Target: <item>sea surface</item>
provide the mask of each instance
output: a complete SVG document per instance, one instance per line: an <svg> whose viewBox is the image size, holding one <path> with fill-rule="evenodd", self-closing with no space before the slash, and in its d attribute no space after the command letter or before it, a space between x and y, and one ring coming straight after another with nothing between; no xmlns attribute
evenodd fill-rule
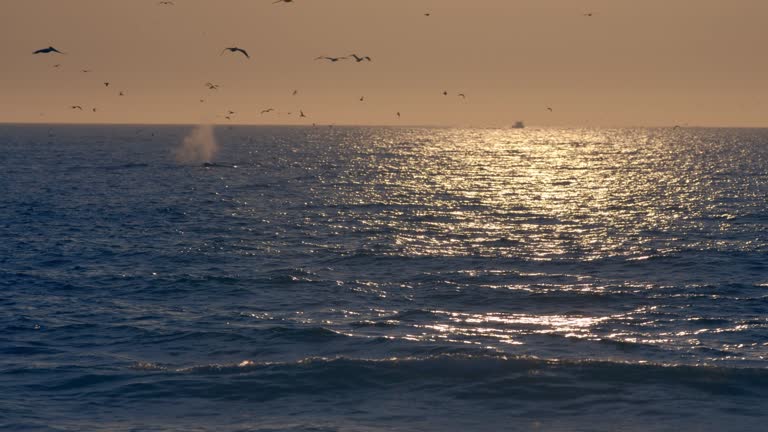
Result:
<svg viewBox="0 0 768 432"><path fill-rule="evenodd" d="M174 158L193 126L44 126L0 125L0 430L18 431L765 431L768 420L768 129L495 129L307 127L216 127L219 150L209 166Z"/></svg>

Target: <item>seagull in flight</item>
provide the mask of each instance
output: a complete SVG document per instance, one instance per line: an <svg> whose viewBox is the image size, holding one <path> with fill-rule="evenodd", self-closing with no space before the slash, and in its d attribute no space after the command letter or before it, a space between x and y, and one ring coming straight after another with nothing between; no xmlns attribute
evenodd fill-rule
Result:
<svg viewBox="0 0 768 432"><path fill-rule="evenodd" d="M365 98L365 96L361 96L359 100L361 102L363 102Z"/></svg>
<svg viewBox="0 0 768 432"><path fill-rule="evenodd" d="M273 4L282 3L291 3L294 1L292 0L276 0L278 1L274 1Z"/></svg>
<svg viewBox="0 0 768 432"><path fill-rule="evenodd" d="M466 95L462 93L459 93L458 96L464 99L466 99Z"/></svg>
<svg viewBox="0 0 768 432"><path fill-rule="evenodd" d="M109 87L110 83L108 82L106 82L102 83L106 86L104 87Z"/></svg>
<svg viewBox="0 0 768 432"><path fill-rule="evenodd" d="M124 96L124 92L122 91L120 91L119 94L119 96Z"/></svg>
<svg viewBox="0 0 768 432"><path fill-rule="evenodd" d="M553 112L553 109L551 107L547 107L547 110L551 112Z"/></svg>
<svg viewBox="0 0 768 432"><path fill-rule="evenodd" d="M176 4L172 1L160 1L159 0L158 5L167 5L172 6Z"/></svg>
<svg viewBox="0 0 768 432"><path fill-rule="evenodd" d="M351 55L356 61L358 63L366 60L370 62L371 61L372 61L371 57L368 56L360 57L355 54L351 54Z"/></svg>
<svg viewBox="0 0 768 432"><path fill-rule="evenodd" d="M447 91L443 91L443 93L441 93L445 96L448 96L448 92Z"/></svg>
<svg viewBox="0 0 768 432"><path fill-rule="evenodd" d="M298 94L298 90L294 90L292 93L292 96L296 96Z"/></svg>
<svg viewBox="0 0 768 432"><path fill-rule="evenodd" d="M40 49L38 50L33 52L33 54L42 54L55 53L64 54L64 53L51 46L47 48Z"/></svg>
<svg viewBox="0 0 768 432"><path fill-rule="evenodd" d="M81 111L83 110L82 106L76 105L72 106L71 105L71 109L77 109Z"/></svg>
<svg viewBox="0 0 768 432"><path fill-rule="evenodd" d="M267 108L269 109L265 109L260 112L261 115L274 111L274 108Z"/></svg>
<svg viewBox="0 0 768 432"><path fill-rule="evenodd" d="M243 54L246 58L250 59L250 57L246 50L242 49L238 47L228 47L223 49L221 55L222 55L227 51L229 51L235 53L239 52Z"/></svg>
<svg viewBox="0 0 768 432"><path fill-rule="evenodd" d="M219 86L220 87L219 85L208 82L204 85L210 90L218 90Z"/></svg>
<svg viewBox="0 0 768 432"><path fill-rule="evenodd" d="M336 62L340 60L344 60L348 58L346 57L333 57L321 56L316 58L315 59L315 60L319 60L323 59L328 60L332 62Z"/></svg>

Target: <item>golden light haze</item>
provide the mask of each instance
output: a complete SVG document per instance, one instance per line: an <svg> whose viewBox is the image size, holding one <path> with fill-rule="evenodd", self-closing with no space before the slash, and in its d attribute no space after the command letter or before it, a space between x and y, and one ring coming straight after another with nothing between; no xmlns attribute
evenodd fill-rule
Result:
<svg viewBox="0 0 768 432"><path fill-rule="evenodd" d="M768 125L768 24L768 3L764 0L483 0L296 0L272 5L272 0L174 0L175 6L162 6L153 0L0 0L0 122L155 123L185 123L304 124L308 123L509 126L519 119L540 126L656 126L677 124L756 127ZM353 53L372 56L372 63L314 61L317 56L345 56ZM232 45L248 50L252 60L220 51ZM53 45L67 55L31 55L33 51ZM206 89L206 81L221 85L217 92ZM278 112L260 115L259 111L272 106ZM228 110L237 112L230 122L224 118ZM70 109L71 105L83 105L84 111ZM308 118L298 118L301 109Z"/></svg>

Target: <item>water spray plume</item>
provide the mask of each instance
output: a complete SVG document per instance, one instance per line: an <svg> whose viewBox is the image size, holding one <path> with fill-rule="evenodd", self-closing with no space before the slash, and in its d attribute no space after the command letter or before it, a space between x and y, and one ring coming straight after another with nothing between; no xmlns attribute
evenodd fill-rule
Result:
<svg viewBox="0 0 768 432"><path fill-rule="evenodd" d="M218 145L211 125L199 125L192 130L184 139L180 147L175 150L175 158L178 163L182 164L212 162L213 158L218 150Z"/></svg>

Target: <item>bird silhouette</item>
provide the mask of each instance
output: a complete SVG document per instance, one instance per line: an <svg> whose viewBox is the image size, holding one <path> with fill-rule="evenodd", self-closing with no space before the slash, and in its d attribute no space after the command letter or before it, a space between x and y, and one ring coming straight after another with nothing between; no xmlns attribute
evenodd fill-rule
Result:
<svg viewBox="0 0 768 432"><path fill-rule="evenodd" d="M366 60L370 62L372 59L368 56L360 57L355 54L351 54L351 55L356 61L358 63Z"/></svg>
<svg viewBox="0 0 768 432"><path fill-rule="evenodd" d="M448 96L448 92L447 91L443 91L443 93L441 93L445 96Z"/></svg>
<svg viewBox="0 0 768 432"><path fill-rule="evenodd" d="M110 83L108 82L106 82L102 83L106 86L104 87L109 87Z"/></svg>
<svg viewBox="0 0 768 432"><path fill-rule="evenodd" d="M229 52L235 53L239 52L243 54L246 58L250 59L250 57L246 50L242 49L238 47L228 47L223 49L220 55L222 55L227 51L231 51Z"/></svg>
<svg viewBox="0 0 768 432"><path fill-rule="evenodd" d="M274 108L270 108L262 110L261 110L260 114L262 115L266 113L268 113L274 111Z"/></svg>
<svg viewBox="0 0 768 432"><path fill-rule="evenodd" d="M88 69L84 69L80 71L83 73L89 73L93 71L89 69Z"/></svg>
<svg viewBox="0 0 768 432"><path fill-rule="evenodd" d="M119 94L119 96L124 96L124 92L122 91L120 91Z"/></svg>
<svg viewBox="0 0 768 432"><path fill-rule="evenodd" d="M402 113L398 112L396 114L399 120L400 117L401 119L401 114Z"/></svg>
<svg viewBox="0 0 768 432"><path fill-rule="evenodd" d="M300 118L305 118L306 116L303 112L303 110L300 110Z"/></svg>
<svg viewBox="0 0 768 432"><path fill-rule="evenodd" d="M51 46L47 48L40 49L38 50L33 52L33 54L44 54L53 53L64 54L64 53Z"/></svg>
<svg viewBox="0 0 768 432"><path fill-rule="evenodd" d="M220 86L219 85L208 82L205 85L208 89L213 90L218 90L218 89Z"/></svg>
<svg viewBox="0 0 768 432"><path fill-rule="evenodd" d="M458 96L464 99L466 99L466 95L462 93L459 93Z"/></svg>
<svg viewBox="0 0 768 432"><path fill-rule="evenodd" d="M315 60L319 60L323 59L328 60L331 62L338 62L338 61L347 59L347 57L333 57L322 56L315 58Z"/></svg>
<svg viewBox="0 0 768 432"><path fill-rule="evenodd" d="M551 112L553 112L553 109L551 107L547 107L547 110Z"/></svg>
<svg viewBox="0 0 768 432"><path fill-rule="evenodd" d="M75 106L71 106L71 109L77 109L82 111L83 109L82 107L78 105L73 105Z"/></svg>
<svg viewBox="0 0 768 432"><path fill-rule="evenodd" d="M274 1L273 4L282 3L291 3L294 1L292 0L276 0L278 1Z"/></svg>
<svg viewBox="0 0 768 432"><path fill-rule="evenodd" d="M292 93L293 96L296 96L298 94L298 90L294 90Z"/></svg>
<svg viewBox="0 0 768 432"><path fill-rule="evenodd" d="M159 0L158 5L165 5L172 6L176 4L172 1L160 1Z"/></svg>
<svg viewBox="0 0 768 432"><path fill-rule="evenodd" d="M365 98L365 96L361 96L359 100L361 102L363 102Z"/></svg>

